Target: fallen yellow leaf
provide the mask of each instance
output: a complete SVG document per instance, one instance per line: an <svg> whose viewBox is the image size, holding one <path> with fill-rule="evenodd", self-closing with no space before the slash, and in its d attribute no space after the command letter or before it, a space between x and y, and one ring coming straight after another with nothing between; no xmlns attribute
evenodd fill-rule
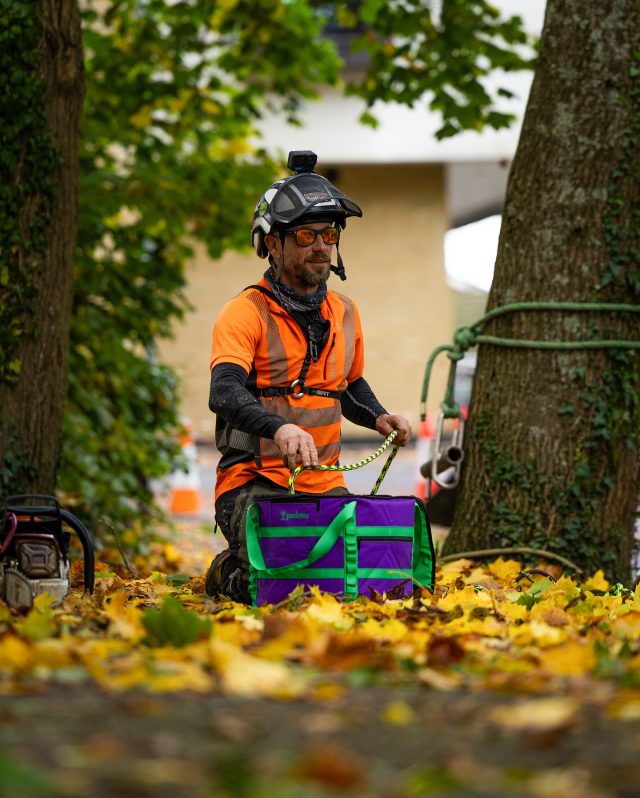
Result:
<svg viewBox="0 0 640 798"><path fill-rule="evenodd" d="M235 695L250 697L259 696L268 696L276 698L293 698L302 694L306 688L307 681L284 664L261 659L250 655L235 647L213 638L210 642L211 661L218 674L225 692Z"/></svg>
<svg viewBox="0 0 640 798"><path fill-rule="evenodd" d="M527 729L541 731L562 728L570 725L578 713L580 706L577 700L564 697L553 697L532 699L515 703L511 702L507 705L491 709L488 714L489 721L504 728L515 730Z"/></svg>
<svg viewBox="0 0 640 798"><path fill-rule="evenodd" d="M408 635L409 631L408 627L400 621L395 619L379 621L370 618L358 626L358 631L365 636L371 639L381 642L390 642L395 643L403 639Z"/></svg>
<svg viewBox="0 0 640 798"><path fill-rule="evenodd" d="M541 662L544 668L555 675L566 676L578 675L588 673L595 667L597 659L591 644L585 641L570 640L561 645L545 649Z"/></svg>
<svg viewBox="0 0 640 798"><path fill-rule="evenodd" d="M341 629L349 629L353 624L353 620L344 614L344 605L340 603L332 594L321 593L317 587L311 588L312 600L306 612L306 617L324 624L332 625Z"/></svg>
<svg viewBox="0 0 640 798"><path fill-rule="evenodd" d="M136 640L143 636L145 632L142 622L142 612L138 606L139 602L135 600L129 601L130 595L124 591L115 592L105 600L104 613L110 622L113 633L127 639Z"/></svg>
<svg viewBox="0 0 640 798"><path fill-rule="evenodd" d="M507 586L511 586L522 569L521 563L517 561L509 559L505 560L500 557L488 565L489 572Z"/></svg>
<svg viewBox="0 0 640 798"><path fill-rule="evenodd" d="M34 661L34 657L33 650L30 644L18 637L12 634L6 634L0 641L0 672L16 673L28 671L31 667Z"/></svg>
<svg viewBox="0 0 640 798"><path fill-rule="evenodd" d="M382 717L385 722L391 725L400 726L404 726L408 725L414 721L415 717L413 710L405 701L393 701L386 704L382 713Z"/></svg>
<svg viewBox="0 0 640 798"><path fill-rule="evenodd" d="M627 690L623 690L611 703L608 708L609 715L620 720L635 721L640 720L640 695L637 691Z"/></svg>
<svg viewBox="0 0 640 798"><path fill-rule="evenodd" d="M605 592L609 590L610 584L604 577L603 571L601 569L585 581L583 587L587 590L596 590Z"/></svg>

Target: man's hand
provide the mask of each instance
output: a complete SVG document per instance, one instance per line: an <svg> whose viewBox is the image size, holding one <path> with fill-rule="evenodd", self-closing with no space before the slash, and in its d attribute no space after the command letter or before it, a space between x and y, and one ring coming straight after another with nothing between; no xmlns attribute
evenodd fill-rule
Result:
<svg viewBox="0 0 640 798"><path fill-rule="evenodd" d="M393 445L404 446L408 443L411 437L411 428L408 420L404 417L400 415L382 414L376 418L376 431L384 437L387 437L393 430L397 430L398 434L393 441Z"/></svg>
<svg viewBox="0 0 640 798"><path fill-rule="evenodd" d="M274 440L282 455L285 464L292 473L299 464L306 466L319 465L318 453L312 436L294 424L283 424L275 433Z"/></svg>

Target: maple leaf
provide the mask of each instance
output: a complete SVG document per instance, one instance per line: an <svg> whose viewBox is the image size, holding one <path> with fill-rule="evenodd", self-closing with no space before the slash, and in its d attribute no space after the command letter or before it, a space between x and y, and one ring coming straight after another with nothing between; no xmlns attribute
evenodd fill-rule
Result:
<svg viewBox="0 0 640 798"><path fill-rule="evenodd" d="M517 561L509 559L505 560L500 556L498 559L488 564L488 571L501 582L509 585L514 583L518 575L521 571L522 567L521 563Z"/></svg>
<svg viewBox="0 0 640 798"><path fill-rule="evenodd" d="M600 568L596 573L586 580L583 586L585 590L596 591L600 591L604 592L608 591L610 586L608 581L604 577L603 571Z"/></svg>
<svg viewBox="0 0 640 798"><path fill-rule="evenodd" d="M286 601L287 608L291 611L298 609L304 604L308 594L307 588L302 584L300 584L290 593Z"/></svg>
<svg viewBox="0 0 640 798"><path fill-rule="evenodd" d="M34 663L34 653L32 648L27 642L12 634L3 636L0 646L0 672L7 671L14 673L28 672Z"/></svg>
<svg viewBox="0 0 640 798"><path fill-rule="evenodd" d="M515 592L510 596L511 600L530 608L536 603L541 600L546 591L553 587L553 583L551 579L547 578L543 578L535 581L527 590L520 593Z"/></svg>
<svg viewBox="0 0 640 798"><path fill-rule="evenodd" d="M370 600L378 604L383 604L385 599L383 595L373 588L374 587L369 586L368 588L370 596Z"/></svg>
<svg viewBox="0 0 640 798"><path fill-rule="evenodd" d="M358 626L358 631L370 639L376 640L380 642L389 642L396 643L405 638L409 633L409 629L405 623L395 619L376 620L373 618L369 618Z"/></svg>
<svg viewBox="0 0 640 798"><path fill-rule="evenodd" d="M592 671L598 661L592 646L587 641L570 640L562 645L546 649L542 661L543 667L551 673L564 676L585 674Z"/></svg>
<svg viewBox="0 0 640 798"><path fill-rule="evenodd" d="M315 585L311 590L312 600L306 612L306 616L313 620L318 621L324 624L333 625L341 629L348 629L353 625L353 621L344 614L343 607L333 595L322 593Z"/></svg>
<svg viewBox="0 0 640 798"><path fill-rule="evenodd" d="M294 672L291 668L282 663L269 661L252 656L241 649L212 637L209 643L212 662L220 677L224 689L227 693L249 697L260 696L269 696L277 698L293 698L303 694L307 690L308 680L299 673Z"/></svg>
<svg viewBox="0 0 640 798"><path fill-rule="evenodd" d="M129 601L130 597L123 589L112 594L105 603L103 612L110 625L110 630L126 639L137 639L142 635L141 616L141 612L138 606L138 600Z"/></svg>
<svg viewBox="0 0 640 798"><path fill-rule="evenodd" d="M621 691L621 693L613 700L608 709L608 714L612 717L624 720L636 721L640 719L640 697L637 690L626 689Z"/></svg>
<svg viewBox="0 0 640 798"><path fill-rule="evenodd" d="M55 600L54 596L45 593L35 596L32 607L25 618L15 625L16 630L24 637L30 640L40 640L51 636L55 630L52 605Z"/></svg>
<svg viewBox="0 0 640 798"><path fill-rule="evenodd" d="M187 645L202 637L208 636L212 628L212 621L207 618L201 618L196 614L184 608L179 600L169 596L165 598L159 609L146 609L142 615L141 621L148 635L142 641L151 646L161 646L168 645L179 647Z"/></svg>

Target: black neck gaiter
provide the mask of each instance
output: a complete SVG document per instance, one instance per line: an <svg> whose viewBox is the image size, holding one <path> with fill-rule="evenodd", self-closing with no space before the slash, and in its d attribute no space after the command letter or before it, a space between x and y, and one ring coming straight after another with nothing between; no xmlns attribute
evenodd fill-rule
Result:
<svg viewBox="0 0 640 798"><path fill-rule="evenodd" d="M290 287L279 281L274 280L270 270L267 270L264 275L266 282L278 302L299 325L302 329L308 342L310 358L316 362L327 340L329 331L329 321L324 319L321 313L320 308L327 295L327 288L326 283L321 284L315 293L307 295L301 295Z"/></svg>

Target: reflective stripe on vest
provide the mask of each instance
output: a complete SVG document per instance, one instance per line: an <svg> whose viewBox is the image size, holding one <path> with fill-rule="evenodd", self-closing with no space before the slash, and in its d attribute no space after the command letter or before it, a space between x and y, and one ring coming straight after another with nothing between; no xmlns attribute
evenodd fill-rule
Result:
<svg viewBox="0 0 640 798"><path fill-rule="evenodd" d="M335 459L339 456L340 448L340 441L328 443L324 445L316 446L320 463L326 464L327 460ZM275 458L282 463L282 456L277 446L273 440L267 439L260 439L260 450L263 461L267 458Z"/></svg>
<svg viewBox="0 0 640 798"><path fill-rule="evenodd" d="M343 327L345 342L345 354L343 376L343 381L345 381L350 371L352 366L355 348L355 316L353 302L347 297L341 294L335 293L339 298L345 307L345 311L343 319Z"/></svg>
<svg viewBox="0 0 640 798"><path fill-rule="evenodd" d="M298 426L310 428L333 425L341 422L341 407L339 400L332 400L333 404L329 407L315 408L301 407L299 403L291 404L264 398L260 398L260 402L269 412L277 414L288 422Z"/></svg>
<svg viewBox="0 0 640 798"><path fill-rule="evenodd" d="M255 305L266 327L266 341L269 355L270 373L270 384L275 385L286 384L288 375L288 363L285 348L276 322L268 307L267 300L264 294L256 290L247 293L247 298Z"/></svg>

